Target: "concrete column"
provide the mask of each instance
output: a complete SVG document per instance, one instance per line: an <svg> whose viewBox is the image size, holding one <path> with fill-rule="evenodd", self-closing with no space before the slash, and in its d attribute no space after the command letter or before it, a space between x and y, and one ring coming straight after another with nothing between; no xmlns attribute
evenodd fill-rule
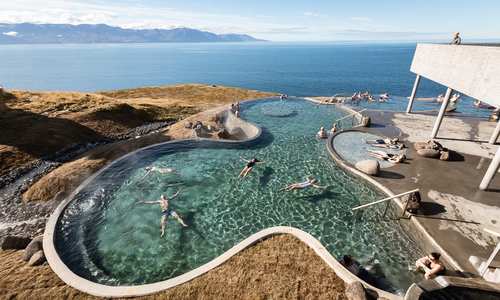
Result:
<svg viewBox="0 0 500 300"><path fill-rule="evenodd" d="M498 139L498 138L500 135L500 120L498 120L497 123L497 125L492 136L491 137L489 141L489 144L495 144Z"/></svg>
<svg viewBox="0 0 500 300"><path fill-rule="evenodd" d="M448 88L444 97L438 116L435 122L433 130L431 134L431 139L437 138L436 137L442 122L442 120L446 111L452 92L453 94L453 89L449 88Z"/></svg>
<svg viewBox="0 0 500 300"><path fill-rule="evenodd" d="M420 81L421 76L418 74L417 73L416 77L412 91L407 108L406 112L409 113L411 113L412 108L413 104L417 91Z"/></svg>
<svg viewBox="0 0 500 300"><path fill-rule="evenodd" d="M498 170L500 166L500 147L499 147L495 155L486 172L480 184L479 188L482 190L487 190L491 182Z"/></svg>

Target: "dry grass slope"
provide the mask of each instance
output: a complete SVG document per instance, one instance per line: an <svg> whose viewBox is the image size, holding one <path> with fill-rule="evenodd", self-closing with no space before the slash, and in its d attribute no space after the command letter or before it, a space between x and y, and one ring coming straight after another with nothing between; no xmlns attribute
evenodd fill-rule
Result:
<svg viewBox="0 0 500 300"><path fill-rule="evenodd" d="M260 242L236 255L221 266L189 282L161 293L141 298L144 299L335 299L341 300L345 298L343 281L306 245L291 235L278 235ZM22 252L5 251L0 253L0 297L4 299L26 299L35 295L39 299L93 299L95 298L80 292L66 285L53 273L48 265L37 267L29 267L21 260Z"/></svg>

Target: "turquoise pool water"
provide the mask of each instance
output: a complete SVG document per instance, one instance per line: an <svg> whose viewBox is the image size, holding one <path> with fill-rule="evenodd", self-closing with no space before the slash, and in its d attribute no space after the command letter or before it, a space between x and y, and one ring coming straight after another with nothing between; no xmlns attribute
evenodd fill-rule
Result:
<svg viewBox="0 0 500 300"><path fill-rule="evenodd" d="M183 274L215 258L243 239L264 228L280 225L297 227L313 235L337 258L350 253L362 262L377 262L378 274L386 277L380 284L389 291L403 292L417 277L407 269L421 253L409 236L393 221L381 219L382 206L354 215L349 208L377 199L382 196L366 184L347 174L334 163L327 152L324 140L316 140L315 135L320 126L329 127L333 120L346 114L333 106L323 106L299 99L283 101L269 99L242 104L242 117L262 127L263 135L255 141L244 144L228 144L206 141L173 143L148 148L117 162L100 174L78 193L65 210L58 223L55 238L56 248L64 263L75 273L92 281L110 285L139 284L161 281ZM139 204L140 200L157 200L161 194L173 195L178 189L182 189L180 196L170 202L170 206L182 216L190 227L184 228L172 219L168 221L165 237L160 238L160 207L153 205ZM312 189L298 192L283 192L279 190L288 184L304 180L309 175L314 175L327 190ZM255 157L264 161L245 179L239 179L238 175L244 164L239 157L249 158ZM177 173L167 174L155 173L143 179L146 166L176 168Z"/></svg>

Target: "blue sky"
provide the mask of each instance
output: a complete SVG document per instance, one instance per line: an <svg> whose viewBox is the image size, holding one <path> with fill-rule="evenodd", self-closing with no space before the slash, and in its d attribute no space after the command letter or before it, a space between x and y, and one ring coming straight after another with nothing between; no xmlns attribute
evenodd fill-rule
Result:
<svg viewBox="0 0 500 300"><path fill-rule="evenodd" d="M407 0L349 1L320 0L310 1L289 0L287 1L263 0L231 1L230 0L202 1L120 0L13 0L0 4L0 22L12 23L23 22L48 23L103 23L130 28L159 28L190 27L220 33L247 33L256 37L276 41L323 41L346 40L404 40L417 41L439 39L449 39L452 32L460 31L465 40L500 39L500 0L456 1L446 0L424 1Z"/></svg>

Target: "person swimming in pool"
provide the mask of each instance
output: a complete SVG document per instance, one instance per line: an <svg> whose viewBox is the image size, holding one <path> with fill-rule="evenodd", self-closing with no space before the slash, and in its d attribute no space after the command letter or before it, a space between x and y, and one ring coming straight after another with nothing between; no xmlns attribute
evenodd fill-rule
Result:
<svg viewBox="0 0 500 300"><path fill-rule="evenodd" d="M174 173L177 171L173 168L164 168L153 166L149 166L145 168L145 172L146 171L142 178L139 179L139 181L141 181L146 178L149 174L153 172L157 172L161 174L167 174Z"/></svg>
<svg viewBox="0 0 500 300"><path fill-rule="evenodd" d="M180 191L179 189L179 191L169 198L164 196L163 194L161 195L160 200L156 201L142 201L142 203L147 204L159 204L162 211L162 215L160 224L161 228L161 238L164 235L168 217L172 217L176 219L183 227L187 227L189 225L186 225L181 217L173 210L169 207L169 200L171 200L175 198L179 195Z"/></svg>
<svg viewBox="0 0 500 300"><path fill-rule="evenodd" d="M264 162L257 159L258 158L253 158L250 160L245 159L242 157L239 158L247 163L246 164L242 171L241 171L239 175L240 179L242 176L243 178L247 176L252 170L255 165L259 163L264 163Z"/></svg>
<svg viewBox="0 0 500 300"><path fill-rule="evenodd" d="M298 183L294 183L289 185L281 190L282 191L288 191L305 189L311 187L317 188L320 189L324 189L327 187L317 185L316 183L318 183L318 180L312 177L308 177L306 181Z"/></svg>

